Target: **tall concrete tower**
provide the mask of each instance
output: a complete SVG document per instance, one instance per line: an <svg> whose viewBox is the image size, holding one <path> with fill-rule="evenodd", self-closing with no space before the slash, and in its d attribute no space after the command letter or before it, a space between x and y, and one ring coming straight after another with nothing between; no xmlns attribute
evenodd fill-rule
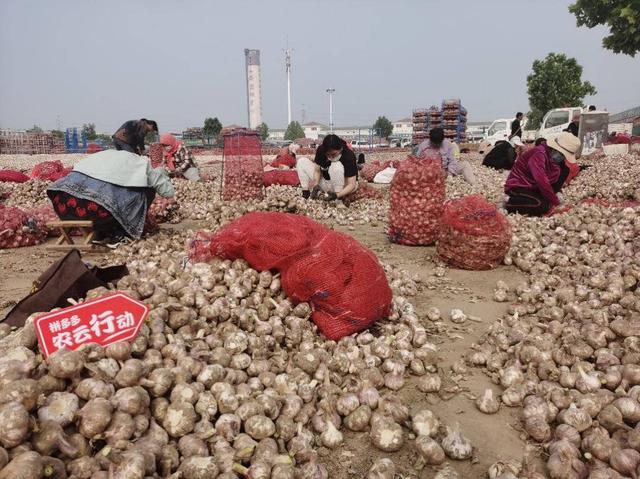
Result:
<svg viewBox="0 0 640 479"><path fill-rule="evenodd" d="M260 51L255 49L245 49L247 92L247 96L248 118L249 128L256 129L262 122L261 80L260 63Z"/></svg>

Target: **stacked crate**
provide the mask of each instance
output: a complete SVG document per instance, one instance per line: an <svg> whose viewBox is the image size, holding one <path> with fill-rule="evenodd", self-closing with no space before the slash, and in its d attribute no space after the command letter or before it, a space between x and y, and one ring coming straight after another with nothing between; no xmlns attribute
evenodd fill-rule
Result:
<svg viewBox="0 0 640 479"><path fill-rule="evenodd" d="M427 109L415 109L412 116L413 130L412 143L414 146L420 143L426 139L428 134L429 117Z"/></svg>
<svg viewBox="0 0 640 479"><path fill-rule="evenodd" d="M445 132L445 138L459 143L466 141L467 113L466 109L461 105L461 101L458 99L451 99L442 101L442 126Z"/></svg>

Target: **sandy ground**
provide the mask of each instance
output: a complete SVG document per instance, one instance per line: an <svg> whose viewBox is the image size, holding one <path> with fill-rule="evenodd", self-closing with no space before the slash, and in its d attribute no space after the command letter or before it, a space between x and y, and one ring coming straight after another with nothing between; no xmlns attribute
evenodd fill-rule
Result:
<svg viewBox="0 0 640 479"><path fill-rule="evenodd" d="M436 264L432 259L434 248L400 246L389 243L384 233L384 225L373 226L359 226L355 230L341 229L374 250L382 261L393 264L418 275L429 284L418 296L411 298L419 314L424 315L430 306L438 307L445 318L453 307L461 309L467 314L480 318L479 322L469 321L457 326L446 320L449 330L446 334L431 334L431 341L438 345L441 357L439 364L442 377L452 377L451 365L462 357L470 344L480 338L488 326L505 312L507 303L497 303L492 300L493 286L500 279L515 287L524 277L512 267L501 267L493 271L475 272L448 269L444 277L437 279L434 275ZM470 461L452 461L452 465L464 479L484 477L489 466L497 460L521 460L525 444L518 429L518 409L502 408L497 414L489 416L479 412L474 405L472 397L491 387L497 393L501 390L479 370L470 369L460 380L461 391L445 402L433 394L427 395L418 391L411 376L399 394L414 410L429 407L448 425L459 423L463 432L475 446L474 458ZM320 450L322 459L329 469L331 478L346 478L364 475L373 461L381 457L389 457L394 460L401 477L433 478L438 470L428 466L420 472L412 468L416 458L410 440L398 453L386 454L372 447L367 434L346 433L344 446L334 451ZM63 253L48 251L41 246L0 251L0 264L5 274L0 275L0 317L4 316L10 306L29 292L33 280ZM109 253L84 254L85 261L103 264L109 260ZM183 223L162 228L185 228ZM198 225L189 222L190 229Z"/></svg>

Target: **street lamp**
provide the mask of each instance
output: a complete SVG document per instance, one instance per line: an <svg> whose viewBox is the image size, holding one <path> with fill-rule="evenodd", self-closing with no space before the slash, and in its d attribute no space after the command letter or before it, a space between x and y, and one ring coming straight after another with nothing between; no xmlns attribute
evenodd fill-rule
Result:
<svg viewBox="0 0 640 479"><path fill-rule="evenodd" d="M333 133L333 95L335 91L335 89L334 88L330 88L325 91L329 94L329 107L330 133Z"/></svg>

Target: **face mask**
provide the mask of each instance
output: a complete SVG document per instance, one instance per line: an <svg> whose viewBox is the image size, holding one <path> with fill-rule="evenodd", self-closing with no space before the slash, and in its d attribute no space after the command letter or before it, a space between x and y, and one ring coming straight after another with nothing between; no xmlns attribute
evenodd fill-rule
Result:
<svg viewBox="0 0 640 479"><path fill-rule="evenodd" d="M551 160L555 163L558 164L562 163L566 160L565 159L564 155L560 152L555 150L552 150L550 156Z"/></svg>
<svg viewBox="0 0 640 479"><path fill-rule="evenodd" d="M332 158L331 158L327 156L327 159L331 162L336 162L340 160L341 158L341 154L338 154L338 155Z"/></svg>

